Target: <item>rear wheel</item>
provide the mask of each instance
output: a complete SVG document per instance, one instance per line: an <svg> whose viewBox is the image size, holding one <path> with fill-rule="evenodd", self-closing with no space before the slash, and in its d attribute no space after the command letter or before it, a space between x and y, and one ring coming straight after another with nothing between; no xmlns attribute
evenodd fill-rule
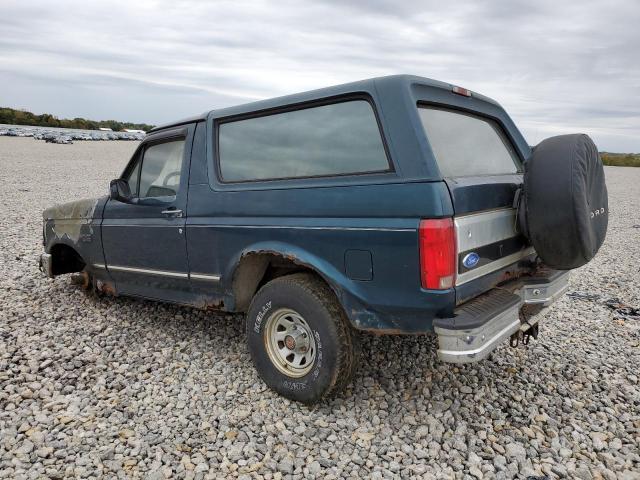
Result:
<svg viewBox="0 0 640 480"><path fill-rule="evenodd" d="M247 333L249 350L256 369L267 385L278 393L290 399L308 404L315 403L341 390L351 379L356 363L356 338L340 305L331 289L317 277L304 273L277 278L263 286L253 298L247 316Z"/></svg>

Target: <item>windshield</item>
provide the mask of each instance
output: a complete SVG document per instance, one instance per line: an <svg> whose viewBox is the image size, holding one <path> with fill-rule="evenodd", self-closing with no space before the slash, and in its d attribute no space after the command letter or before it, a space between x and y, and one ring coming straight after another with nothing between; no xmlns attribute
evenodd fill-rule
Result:
<svg viewBox="0 0 640 480"><path fill-rule="evenodd" d="M428 106L419 106L419 114L429 142L443 177L513 174L520 171L520 162L513 147L500 128L494 121L464 112Z"/></svg>

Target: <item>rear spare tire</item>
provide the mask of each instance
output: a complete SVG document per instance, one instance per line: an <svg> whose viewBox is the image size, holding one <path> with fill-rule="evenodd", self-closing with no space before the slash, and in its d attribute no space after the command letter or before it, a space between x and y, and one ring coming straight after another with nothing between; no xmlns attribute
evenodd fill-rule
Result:
<svg viewBox="0 0 640 480"><path fill-rule="evenodd" d="M561 270L573 269L584 265L593 258L605 239L608 222L608 199L603 166L597 148L591 138L583 134L573 134L552 137L544 140L534 148L531 156L525 163L524 183L520 209L520 227L532 244L541 260L550 267Z"/></svg>

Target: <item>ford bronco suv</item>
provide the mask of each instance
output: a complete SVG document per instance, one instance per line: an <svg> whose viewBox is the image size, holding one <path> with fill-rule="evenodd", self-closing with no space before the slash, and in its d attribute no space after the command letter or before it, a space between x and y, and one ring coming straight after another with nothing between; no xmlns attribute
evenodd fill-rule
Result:
<svg viewBox="0 0 640 480"><path fill-rule="evenodd" d="M363 331L384 334L436 334L440 360L459 363L479 361L508 339L514 344L537 336L539 311L558 299L567 288L568 270L584 265L595 255L606 235L608 207L602 164L595 146L586 134L551 137L532 149L504 110L495 101L467 89L420 77L392 75L219 110L153 129L140 144L120 178L111 181L109 196L54 206L44 212L44 250L39 263L49 277L73 272L89 290L246 314L247 345L258 373L269 387L291 399L313 404L347 385L357 363L357 333Z"/></svg>

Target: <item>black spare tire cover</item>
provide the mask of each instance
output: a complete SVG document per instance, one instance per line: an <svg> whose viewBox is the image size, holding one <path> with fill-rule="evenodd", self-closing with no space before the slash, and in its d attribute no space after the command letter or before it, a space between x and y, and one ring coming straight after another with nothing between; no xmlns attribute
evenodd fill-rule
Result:
<svg viewBox="0 0 640 480"><path fill-rule="evenodd" d="M525 163L523 194L521 200L520 222L522 230L529 239L542 261L551 268L567 270L582 266L593 258L605 239L608 222L608 199L603 167L597 148L591 138L583 134L573 134L552 137L544 140L533 149L532 155Z"/></svg>

